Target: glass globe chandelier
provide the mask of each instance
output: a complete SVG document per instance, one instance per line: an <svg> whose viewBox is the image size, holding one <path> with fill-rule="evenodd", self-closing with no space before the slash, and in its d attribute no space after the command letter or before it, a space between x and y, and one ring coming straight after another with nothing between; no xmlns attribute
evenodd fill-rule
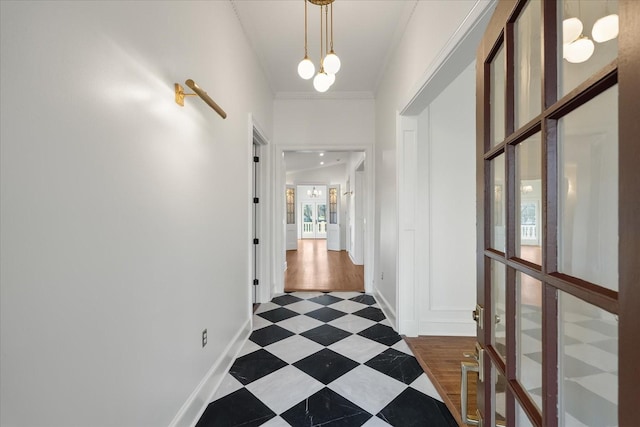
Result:
<svg viewBox="0 0 640 427"><path fill-rule="evenodd" d="M306 80L313 78L313 86L319 92L325 92L332 86L335 81L335 74L340 70L341 64L339 57L335 53L333 47L333 4L334 0L304 0L305 6L305 36L304 41L305 55L302 61L298 65L298 73L300 77ZM308 55L307 1L320 7L320 61L318 73L315 73L315 66ZM332 13L329 20L329 11Z"/></svg>
<svg viewBox="0 0 640 427"><path fill-rule="evenodd" d="M595 50L595 46L594 41L598 43L603 43L616 38L619 32L619 19L617 14L609 14L598 19L594 24L592 28L592 35L593 41L587 37L583 35L583 25L581 21L578 17L573 17L563 20L563 58L571 63L581 63L587 61L593 54ZM578 15L581 15L580 0L578 2ZM606 7L608 10L608 1Z"/></svg>

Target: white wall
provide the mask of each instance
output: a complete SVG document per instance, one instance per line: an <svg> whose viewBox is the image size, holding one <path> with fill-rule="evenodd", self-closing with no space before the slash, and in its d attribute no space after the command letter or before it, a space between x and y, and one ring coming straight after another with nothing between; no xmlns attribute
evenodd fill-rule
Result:
<svg viewBox="0 0 640 427"><path fill-rule="evenodd" d="M312 150L324 149L329 150L362 151L372 163L375 123L375 104L373 99L341 99L317 97L308 99L276 99L274 103L274 156L276 160L274 178L276 182L274 198L276 209L274 218L282 218L284 202L285 176L281 153L285 151L292 151L308 149ZM284 229L282 221L274 221L276 229L273 236L280 236L275 243L274 252L278 258L273 265L284 267L285 254L284 241ZM365 291L372 291L372 271L373 259L371 255L367 262L367 253L365 253ZM284 288L283 271L276 271L274 292L282 292ZM373 197L371 193L367 199L366 213L372 222L373 215ZM369 167L365 173L367 181L373 182L373 167ZM372 227L367 233L367 241L373 242Z"/></svg>
<svg viewBox="0 0 640 427"><path fill-rule="evenodd" d="M475 325L469 314L476 305L476 246L475 103L475 62L473 62L430 104L418 118L418 165L422 165L418 173L419 211L425 212L418 219L426 247L422 253L424 261L418 265L420 287L419 335L475 335Z"/></svg>
<svg viewBox="0 0 640 427"><path fill-rule="evenodd" d="M313 98L311 99L276 99L274 103L274 139L276 144L286 147L329 147L337 149L341 147L348 148L352 146L371 146L374 142L374 132L375 120L373 99L335 99Z"/></svg>
<svg viewBox="0 0 640 427"><path fill-rule="evenodd" d="M296 172L288 172L286 175L286 180L287 184L335 184L344 185L347 167L347 163L342 163L331 166Z"/></svg>
<svg viewBox="0 0 640 427"><path fill-rule="evenodd" d="M6 426L167 426L215 363L226 363L224 352L250 319L248 275L249 169L248 115L250 111L270 136L272 127L272 96L229 2L1 2L1 255L1 425ZM173 84L193 77L230 115L224 121L198 98L187 98L184 109L174 104ZM202 329L208 328L209 345L201 349Z"/></svg>
<svg viewBox="0 0 640 427"><path fill-rule="evenodd" d="M481 0L477 2L463 0L453 1L438 1L418 2L404 35L389 62L376 95L375 196L375 209L376 223L374 240L376 244L374 256L376 269L374 273L376 293L382 301L388 315L394 318L397 305L396 257L397 251L398 228L396 209L397 205L396 162L396 119L398 111L405 107L406 102L416 95L424 81L425 74L437 66L439 61L445 60L438 56L453 34L464 22L466 17L478 3L488 3Z"/></svg>

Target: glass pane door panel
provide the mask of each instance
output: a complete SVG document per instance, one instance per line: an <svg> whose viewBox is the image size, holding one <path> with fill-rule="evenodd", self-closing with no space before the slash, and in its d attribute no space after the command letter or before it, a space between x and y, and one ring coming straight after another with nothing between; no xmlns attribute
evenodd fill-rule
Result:
<svg viewBox="0 0 640 427"><path fill-rule="evenodd" d="M492 343L501 356L506 360L506 274L504 264L494 260L491 260L491 274L492 294L493 298L492 305L492 319L495 319L492 323Z"/></svg>
<svg viewBox="0 0 640 427"><path fill-rule="evenodd" d="M505 226L506 206L505 199L506 195L505 180L505 155L502 154L491 160L490 165L491 187L493 190L492 197L493 201L491 207L491 230L490 243L491 247L500 251L505 252Z"/></svg>
<svg viewBox="0 0 640 427"><path fill-rule="evenodd" d="M326 233L326 204L322 203L324 204L317 204L317 214L318 232L322 234Z"/></svg>
<svg viewBox="0 0 640 427"><path fill-rule="evenodd" d="M583 279L614 290L618 290L618 150L617 111L618 87L614 86L592 100L562 118L559 122L559 228L558 233L559 271Z"/></svg>
<svg viewBox="0 0 640 427"><path fill-rule="evenodd" d="M516 21L514 29L515 43L515 68L514 72L515 80L514 84L515 88L515 120L517 129L541 113L541 0L530 0Z"/></svg>
<svg viewBox="0 0 640 427"><path fill-rule="evenodd" d="M515 427L534 427L534 426L531 422L526 414L516 399L515 402Z"/></svg>
<svg viewBox="0 0 640 427"><path fill-rule="evenodd" d="M314 204L304 203L302 206L302 238L315 238L314 221Z"/></svg>
<svg viewBox="0 0 640 427"><path fill-rule="evenodd" d="M559 31L563 37L558 40L559 64L559 96L564 96L605 66L614 60L618 55L618 0L563 0L562 5L562 11L559 15Z"/></svg>
<svg viewBox="0 0 640 427"><path fill-rule="evenodd" d="M506 402L507 384L506 379L493 365L493 371L494 385L493 389L494 393L495 409L495 425L501 427L506 425Z"/></svg>
<svg viewBox="0 0 640 427"><path fill-rule="evenodd" d="M618 392L618 325L614 315L563 292L560 292L559 345L559 414L561 425L568 426L574 425L585 426L618 426L617 416Z"/></svg>
<svg viewBox="0 0 640 427"><path fill-rule="evenodd" d="M541 250L542 244L542 218L541 214L542 198L541 137L539 133L530 137L516 146L516 179L518 191L516 193L516 206L521 206L516 211L515 222L517 231L516 236L516 256L541 266L542 256Z"/></svg>
<svg viewBox="0 0 640 427"><path fill-rule="evenodd" d="M491 146L497 145L503 141L505 137L505 61L504 46L501 46L490 65L490 110L491 122L490 131L491 133L490 138Z"/></svg>
<svg viewBox="0 0 640 427"><path fill-rule="evenodd" d="M541 282L521 272L516 273L516 289L517 295L516 318L517 331L516 335L517 357L517 379L536 404L540 410L542 406L542 286Z"/></svg>

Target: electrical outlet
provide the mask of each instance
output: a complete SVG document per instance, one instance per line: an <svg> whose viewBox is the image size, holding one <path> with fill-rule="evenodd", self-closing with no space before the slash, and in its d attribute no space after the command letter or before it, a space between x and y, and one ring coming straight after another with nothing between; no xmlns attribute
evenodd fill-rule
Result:
<svg viewBox="0 0 640 427"><path fill-rule="evenodd" d="M207 329L204 329L202 332L202 347L205 347L207 343Z"/></svg>

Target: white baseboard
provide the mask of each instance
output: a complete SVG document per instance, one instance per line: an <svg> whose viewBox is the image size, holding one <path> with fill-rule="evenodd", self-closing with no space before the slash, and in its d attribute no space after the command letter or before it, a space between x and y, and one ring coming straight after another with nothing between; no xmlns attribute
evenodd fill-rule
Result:
<svg viewBox="0 0 640 427"><path fill-rule="evenodd" d="M457 321L449 319L438 320L432 319L427 321L423 320L420 323L419 335L434 336L476 336L476 323L472 321Z"/></svg>
<svg viewBox="0 0 640 427"><path fill-rule="evenodd" d="M382 295L378 290L374 288L373 295L381 309L391 324L391 325L396 331L398 330L396 314L395 308L390 305L389 303Z"/></svg>
<svg viewBox="0 0 640 427"><path fill-rule="evenodd" d="M221 382L235 360L237 355L250 335L252 329L251 322L251 318L249 318L236 334L224 351L192 393L180 409L168 427L191 427L196 425L207 406L211 401Z"/></svg>

